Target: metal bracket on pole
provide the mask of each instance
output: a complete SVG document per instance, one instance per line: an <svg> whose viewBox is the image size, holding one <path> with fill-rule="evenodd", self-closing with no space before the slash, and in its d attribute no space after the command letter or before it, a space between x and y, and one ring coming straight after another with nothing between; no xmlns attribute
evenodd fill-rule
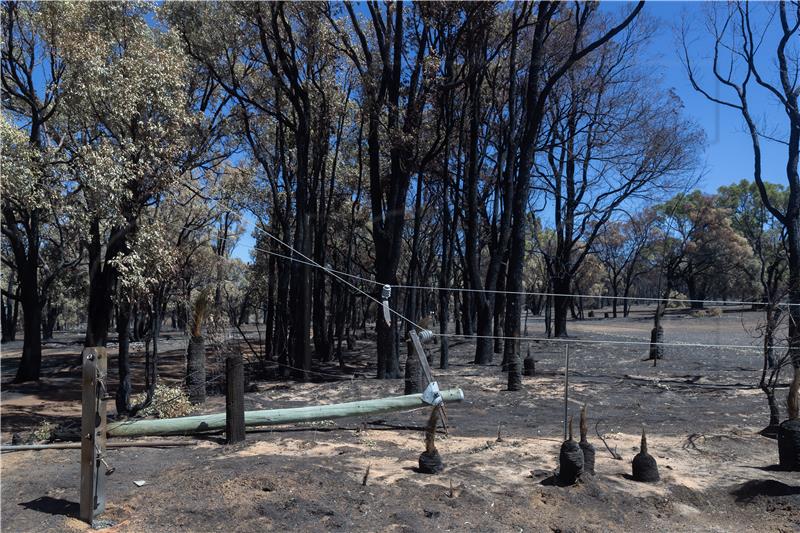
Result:
<svg viewBox="0 0 800 533"><path fill-rule="evenodd" d="M433 337L428 330L424 330L420 331L419 335L412 329L409 334L415 349L418 358L425 382L426 387L422 395L422 400L431 405L436 406L442 403L442 399L439 392L438 383L433 379L432 372L430 367L422 344L422 340L429 340Z"/></svg>
<svg viewBox="0 0 800 533"><path fill-rule="evenodd" d="M82 351L82 412L81 437L80 519L92 525L94 519L105 510L105 477L112 472L105 461L106 445L106 403L107 353L104 347L88 347Z"/></svg>

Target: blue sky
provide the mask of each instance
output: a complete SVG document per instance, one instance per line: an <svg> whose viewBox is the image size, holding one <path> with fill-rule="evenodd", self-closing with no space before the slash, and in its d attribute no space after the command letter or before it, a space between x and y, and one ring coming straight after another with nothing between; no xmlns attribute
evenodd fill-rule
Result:
<svg viewBox="0 0 800 533"><path fill-rule="evenodd" d="M692 88L679 57L680 45L677 33L684 20L690 24L695 40L691 51L698 61L697 70L706 82L704 86L711 94L726 97L731 96L724 88L711 81L708 58L713 43L704 33L703 22L708 4L697 2L649 1L642 12L656 22L655 33L644 61L649 62L662 79L663 88L672 88L685 104L684 113L704 129L707 137L707 144L702 156L703 170L697 187L706 192L714 192L718 187L745 179L752 180L753 159L750 139L738 111L711 102ZM777 103L763 89L751 87L752 108L758 120L778 129L773 133L785 136L786 115ZM763 175L768 182L785 183L786 148L774 142L762 140L763 162ZM246 234L242 236L233 255L248 262L254 240L250 234L253 225L250 221ZM756 20L764 22L770 3L755 3L752 7ZM625 2L606 2L604 8L614 12L630 9L634 4ZM765 51L774 51L777 38L776 31L767 35L763 45ZM766 70L775 71L772 59L765 56L761 60ZM773 28L777 29L776 21L772 21Z"/></svg>
<svg viewBox="0 0 800 533"><path fill-rule="evenodd" d="M654 1L646 4L643 12L657 20L658 26L650 51L653 63L663 77L664 86L673 88L685 105L684 112L705 130L707 137L707 144L704 156L705 174L697 186L707 192L713 192L720 186L744 179L753 180L753 158L750 138L738 111L711 102L692 88L678 54L680 48L676 33L685 17L695 31L694 35L698 38L691 50L700 61L697 65L706 82L704 86L712 95L726 97L732 96L725 88L711 82L710 63L701 59L709 55L713 43L701 33L705 28L701 25L708 5L697 2ZM763 160L763 176L768 181L785 183L786 148L774 142L762 140ZM759 119L773 127L781 127L787 123L786 115L773 98L769 97L763 89L752 87L752 99L751 106ZM751 7L761 22L765 19L767 3L754 3ZM764 51L774 51L778 33L773 32L764 40ZM769 57L763 56L760 63L767 69L775 71ZM771 27L777 30L776 20Z"/></svg>

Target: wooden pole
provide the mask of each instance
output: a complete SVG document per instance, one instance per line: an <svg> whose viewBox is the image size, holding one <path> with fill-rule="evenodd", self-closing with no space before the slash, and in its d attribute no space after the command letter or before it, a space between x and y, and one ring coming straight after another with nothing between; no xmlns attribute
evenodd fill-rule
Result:
<svg viewBox="0 0 800 533"><path fill-rule="evenodd" d="M564 389L564 440L567 440L568 411L569 371L569 345L568 342L565 346L565 366Z"/></svg>
<svg viewBox="0 0 800 533"><path fill-rule="evenodd" d="M107 353L104 347L86 347L82 353L82 405L80 507L80 519L91 525L94 518L103 512L105 507L105 478L108 470L104 460L106 448L106 397Z"/></svg>
<svg viewBox="0 0 800 533"><path fill-rule="evenodd" d="M336 404L271 410L245 411L245 427L291 424L379 414L431 406L422 400L422 394L409 395ZM224 429L226 416L224 413L167 419L143 420L128 420L108 424L108 437L191 434ZM444 402L454 402L463 401L464 395L461 389L456 388L441 391L441 396Z"/></svg>
<svg viewBox="0 0 800 533"><path fill-rule="evenodd" d="M225 425L226 435L226 444L232 444L245 441L244 383L244 376L242 354L232 354L226 360L226 421Z"/></svg>

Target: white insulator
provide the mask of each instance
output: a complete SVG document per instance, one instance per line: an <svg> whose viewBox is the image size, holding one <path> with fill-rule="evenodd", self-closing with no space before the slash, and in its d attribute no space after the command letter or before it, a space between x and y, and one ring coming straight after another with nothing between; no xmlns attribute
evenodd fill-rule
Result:
<svg viewBox="0 0 800 533"><path fill-rule="evenodd" d="M387 284L383 286L382 291L382 299L384 300L388 300L391 296L391 286Z"/></svg>
<svg viewBox="0 0 800 533"><path fill-rule="evenodd" d="M434 335L432 331L426 329L418 331L418 336L421 342L425 343L430 341L433 339Z"/></svg>

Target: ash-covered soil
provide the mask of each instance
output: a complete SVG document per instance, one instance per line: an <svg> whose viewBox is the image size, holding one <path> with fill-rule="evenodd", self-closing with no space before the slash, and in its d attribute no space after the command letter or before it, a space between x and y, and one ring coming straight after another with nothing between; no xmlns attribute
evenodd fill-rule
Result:
<svg viewBox="0 0 800 533"><path fill-rule="evenodd" d="M776 471L777 443L757 434L767 423L766 400L756 386L763 360L757 351L672 346L657 367L643 360L648 347L580 344L579 339L646 339L650 324L644 314L639 318L590 320L570 324L576 343L571 345L570 413L576 415L585 401L589 407L589 439L597 448L597 475L569 488L552 483L562 436L564 348L560 343L531 343L538 376L526 379L523 392L505 392L505 376L498 365L475 367L472 344L453 342L449 370L433 369L442 388L461 386L466 400L448 405L448 435L438 435L437 446L447 467L436 477L416 472L417 457L424 449L422 429L429 413L425 410L248 432L246 444L225 447L218 435L208 436L189 447L109 449L108 455L115 472L107 478L108 509L101 522L113 531L428 531L800 531L800 474ZM89 528L78 520L79 450L3 453L2 458L2 527L4 531L71 531ZM65 342L47 348L44 379L40 385L7 385L18 359L18 346L3 346L2 442L44 420L63 422L79 416L80 370L76 362L80 346ZM374 342L360 339L356 351L346 354L351 371L321 383L259 382L259 392L247 393L246 409L340 402L402 394L402 380L373 380ZM668 318L666 341L712 344L760 344L750 332L757 326L758 313L743 313L695 319L677 312ZM639 484L627 478L643 425L647 429L649 451L658 460L662 480L656 484ZM165 340L164 380L179 379L183 340ZM224 411L224 398L212 395L202 412ZM596 428L622 459L615 460L595 433ZM529 334L539 334L541 323L529 322ZM337 374L334 362L317 370Z"/></svg>

